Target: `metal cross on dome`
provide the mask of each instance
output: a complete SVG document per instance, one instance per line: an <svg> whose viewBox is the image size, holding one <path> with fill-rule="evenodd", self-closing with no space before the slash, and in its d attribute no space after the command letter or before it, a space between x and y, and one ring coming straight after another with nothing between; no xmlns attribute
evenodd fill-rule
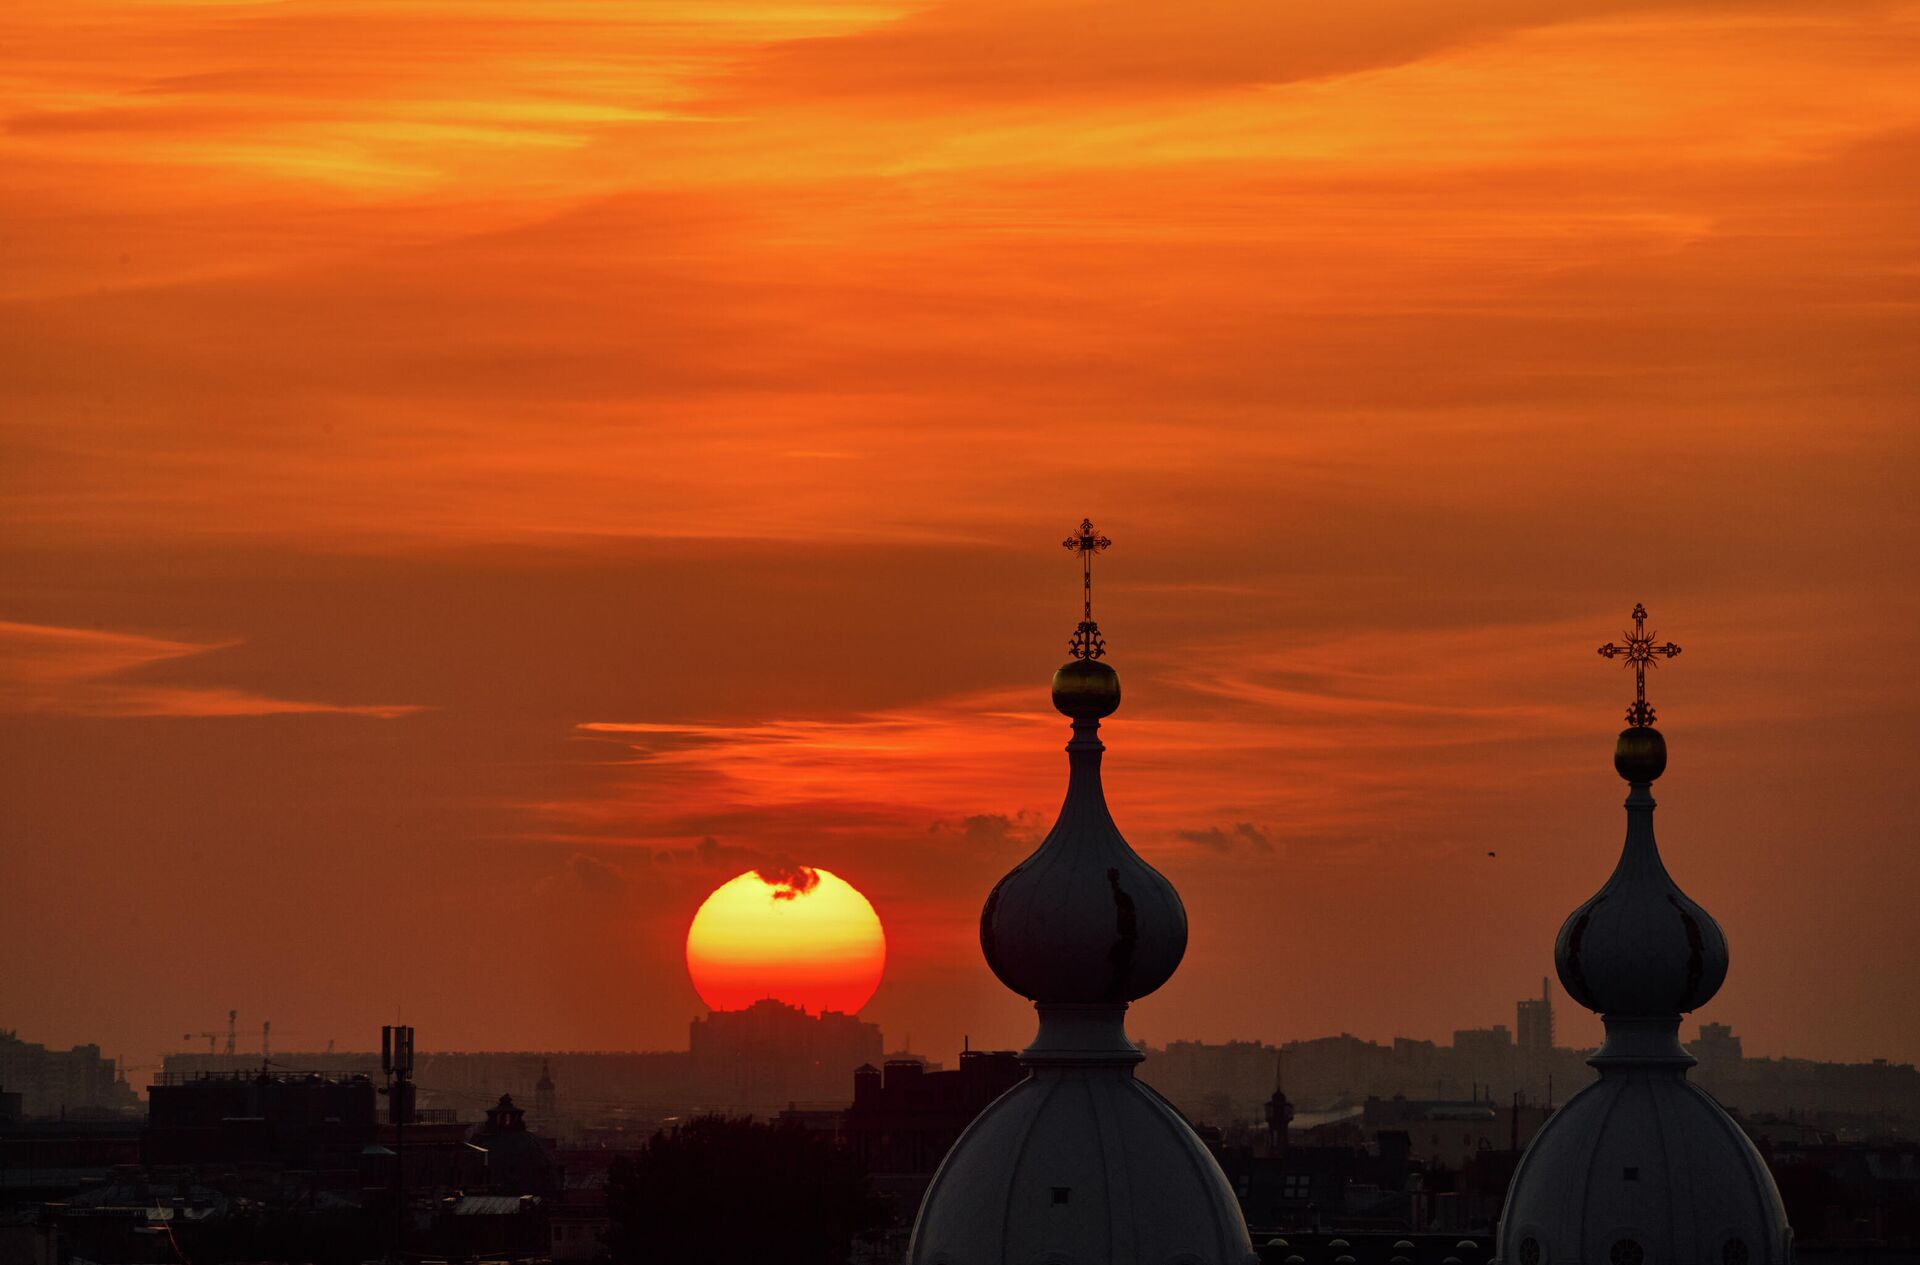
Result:
<svg viewBox="0 0 1920 1265"><path fill-rule="evenodd" d="M1089 518L1083 518L1076 534L1062 542L1066 549L1079 555L1083 569L1083 617L1069 643L1070 651L1075 658L1089 660L1101 658L1105 652L1104 641L1092 616L1091 571L1093 555L1110 547L1111 539L1097 532Z"/></svg>
<svg viewBox="0 0 1920 1265"><path fill-rule="evenodd" d="M1647 612L1643 604L1636 603L1632 613L1634 630L1622 634L1626 641L1625 646L1610 642L1598 648L1598 653L1609 660L1624 656L1627 665L1634 669L1636 680L1636 701L1627 709L1626 716L1630 727L1643 728L1652 726L1655 716L1653 707L1647 703L1645 693L1645 674L1648 667L1658 667L1656 656L1669 659L1681 653L1681 647L1671 642L1656 644L1657 634L1646 632L1645 625Z"/></svg>

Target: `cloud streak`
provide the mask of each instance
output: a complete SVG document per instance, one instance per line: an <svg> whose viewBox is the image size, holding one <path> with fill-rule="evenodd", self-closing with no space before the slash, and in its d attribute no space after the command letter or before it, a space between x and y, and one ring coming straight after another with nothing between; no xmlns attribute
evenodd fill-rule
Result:
<svg viewBox="0 0 1920 1265"><path fill-rule="evenodd" d="M235 646L238 642L194 643L128 633L0 621L0 711L52 713L105 718L227 718L287 715L336 715L395 720L424 710L417 705L347 704L281 698L222 686L151 683L141 679L146 670Z"/></svg>

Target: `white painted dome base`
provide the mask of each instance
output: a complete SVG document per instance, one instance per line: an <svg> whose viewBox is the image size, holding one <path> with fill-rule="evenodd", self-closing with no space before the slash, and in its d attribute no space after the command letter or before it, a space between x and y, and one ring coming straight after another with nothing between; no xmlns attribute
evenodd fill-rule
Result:
<svg viewBox="0 0 1920 1265"><path fill-rule="evenodd" d="M1790 1265L1791 1240L1783 1205L1761 1155L1741 1128L1705 1091L1685 1078L1690 1057L1653 1057L1644 1062L1592 1060L1602 1076L1556 1112L1534 1138L1514 1176L1500 1227L1498 1261L1503 1265Z"/></svg>
<svg viewBox="0 0 1920 1265"><path fill-rule="evenodd" d="M1236 1200L1214 1159L1177 1110L1123 1066L1039 1066L1030 1077L991 1104L955 1143L929 1187L908 1253L909 1265L1250 1265L1257 1261Z"/></svg>

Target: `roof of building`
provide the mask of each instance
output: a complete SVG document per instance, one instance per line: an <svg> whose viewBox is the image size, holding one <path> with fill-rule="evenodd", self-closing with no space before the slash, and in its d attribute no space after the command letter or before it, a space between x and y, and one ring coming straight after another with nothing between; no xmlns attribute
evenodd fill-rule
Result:
<svg viewBox="0 0 1920 1265"><path fill-rule="evenodd" d="M538 1196L504 1195L463 1195L455 1199L451 1210L454 1215L463 1216L490 1215L518 1215L529 1211L540 1204Z"/></svg>

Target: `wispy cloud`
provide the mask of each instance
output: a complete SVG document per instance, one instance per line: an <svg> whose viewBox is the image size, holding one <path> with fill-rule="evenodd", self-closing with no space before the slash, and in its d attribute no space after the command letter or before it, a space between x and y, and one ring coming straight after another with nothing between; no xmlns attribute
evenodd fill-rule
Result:
<svg viewBox="0 0 1920 1265"><path fill-rule="evenodd" d="M0 621L0 711L106 717L166 717L189 718L248 717L301 714L358 716L392 720L425 709L413 705L336 703L282 698L221 685L160 683L141 679L144 670L234 646L236 642L195 643L130 633Z"/></svg>

